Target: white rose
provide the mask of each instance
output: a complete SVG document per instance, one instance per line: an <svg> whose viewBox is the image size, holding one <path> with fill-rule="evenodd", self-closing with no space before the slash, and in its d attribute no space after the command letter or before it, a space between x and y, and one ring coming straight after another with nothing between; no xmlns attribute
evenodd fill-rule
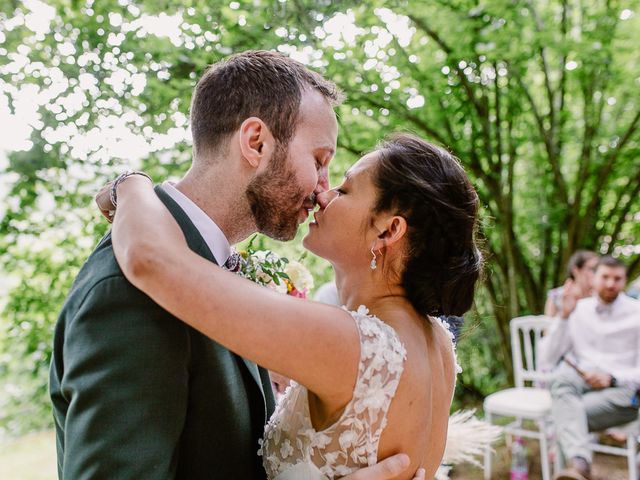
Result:
<svg viewBox="0 0 640 480"><path fill-rule="evenodd" d="M289 277L295 288L300 291L303 291L312 289L314 285L314 281L312 276L308 270L300 263L296 261L292 261L285 267L285 272Z"/></svg>

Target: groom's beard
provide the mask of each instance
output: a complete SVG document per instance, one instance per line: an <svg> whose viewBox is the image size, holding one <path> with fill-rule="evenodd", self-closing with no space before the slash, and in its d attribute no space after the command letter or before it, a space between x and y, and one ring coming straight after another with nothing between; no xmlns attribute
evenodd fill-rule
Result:
<svg viewBox="0 0 640 480"><path fill-rule="evenodd" d="M261 233L277 240L287 241L293 239L297 232L301 205L300 203L304 197L302 189L298 187L295 174L287 165L288 149L279 144L271 160L272 165L264 172L256 176L247 187L246 194L257 229Z"/></svg>

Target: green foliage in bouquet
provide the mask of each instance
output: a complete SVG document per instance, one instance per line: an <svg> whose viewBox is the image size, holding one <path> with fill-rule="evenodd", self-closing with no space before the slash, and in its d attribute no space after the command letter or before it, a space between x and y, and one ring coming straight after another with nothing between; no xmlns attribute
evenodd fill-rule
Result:
<svg viewBox="0 0 640 480"><path fill-rule="evenodd" d="M285 271L289 261L286 257L282 257L270 250L256 250L253 245L257 235L254 235L250 240L245 250L237 252L242 256L242 262L239 273L244 277L257 283L264 286L268 286L272 283L278 286L284 281L290 280L289 276Z"/></svg>

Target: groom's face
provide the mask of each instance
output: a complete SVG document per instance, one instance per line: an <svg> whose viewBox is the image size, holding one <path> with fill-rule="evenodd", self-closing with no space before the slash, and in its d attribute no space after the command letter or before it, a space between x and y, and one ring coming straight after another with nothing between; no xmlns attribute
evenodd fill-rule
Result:
<svg viewBox="0 0 640 480"><path fill-rule="evenodd" d="M329 189L328 168L335 152L337 139L337 123L332 107L321 94L315 91L305 91L301 100L298 123L294 136L287 146L278 145L269 161L268 169L257 175L250 183L247 189L247 195L258 231L278 240L291 240L295 235L299 225L304 222L315 205L315 195Z"/></svg>

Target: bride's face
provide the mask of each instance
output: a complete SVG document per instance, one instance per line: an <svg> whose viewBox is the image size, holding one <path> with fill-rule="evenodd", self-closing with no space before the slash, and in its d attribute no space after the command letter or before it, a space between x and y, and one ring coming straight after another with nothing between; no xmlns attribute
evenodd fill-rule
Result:
<svg viewBox="0 0 640 480"><path fill-rule="evenodd" d="M370 249L378 233L372 221L372 211L377 198L377 193L373 181L373 176L378 156L376 151L364 156L347 171L341 185L329 191L319 194L317 198L320 208L314 215L314 221L309 224L309 232L303 241L304 246L315 254L328 260L335 265L348 265L359 266L368 265L371 259Z"/></svg>

